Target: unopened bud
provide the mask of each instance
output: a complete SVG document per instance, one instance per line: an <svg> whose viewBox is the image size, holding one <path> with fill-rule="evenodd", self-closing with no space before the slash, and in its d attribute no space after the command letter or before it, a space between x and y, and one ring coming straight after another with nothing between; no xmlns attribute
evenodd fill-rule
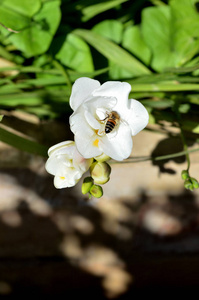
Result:
<svg viewBox="0 0 199 300"><path fill-rule="evenodd" d="M187 190L188 189L192 191L194 189L193 186L193 185L190 179L188 179L184 182L184 186Z"/></svg>
<svg viewBox="0 0 199 300"><path fill-rule="evenodd" d="M88 177L84 178L84 180L82 186L82 194L85 194L89 192L93 184L93 179L91 177Z"/></svg>
<svg viewBox="0 0 199 300"><path fill-rule="evenodd" d="M96 198L98 198L102 197L103 193L103 190L101 186L97 185L93 185L90 190L90 194Z"/></svg>
<svg viewBox="0 0 199 300"><path fill-rule="evenodd" d="M187 170L183 170L181 173L181 177L184 181L185 180L189 178L189 174Z"/></svg>
<svg viewBox="0 0 199 300"><path fill-rule="evenodd" d="M90 170L91 177L95 180L94 181L95 183L100 184L105 184L110 178L111 168L109 164L105 162L95 162L91 165Z"/></svg>
<svg viewBox="0 0 199 300"><path fill-rule="evenodd" d="M199 184L197 180L195 178L191 177L190 179L192 183L194 189L195 187L195 189L199 188Z"/></svg>

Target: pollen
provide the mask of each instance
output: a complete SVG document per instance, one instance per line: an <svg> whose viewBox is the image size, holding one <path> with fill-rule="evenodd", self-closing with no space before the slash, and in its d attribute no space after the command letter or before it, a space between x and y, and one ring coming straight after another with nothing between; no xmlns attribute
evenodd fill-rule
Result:
<svg viewBox="0 0 199 300"><path fill-rule="evenodd" d="M60 176L60 179L63 180L66 178L64 176Z"/></svg>
<svg viewBox="0 0 199 300"><path fill-rule="evenodd" d="M99 139L95 139L93 143L94 146L97 147L98 147Z"/></svg>

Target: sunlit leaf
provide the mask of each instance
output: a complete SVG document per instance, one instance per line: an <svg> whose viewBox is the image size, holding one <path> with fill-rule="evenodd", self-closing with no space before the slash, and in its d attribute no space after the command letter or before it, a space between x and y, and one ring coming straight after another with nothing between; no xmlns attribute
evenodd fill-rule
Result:
<svg viewBox="0 0 199 300"><path fill-rule="evenodd" d="M71 33L67 35L65 41L62 46L60 50L56 55L56 58L60 60L63 64L77 71L82 72L93 72L94 70L90 49L86 43L79 37Z"/></svg>
<svg viewBox="0 0 199 300"><path fill-rule="evenodd" d="M185 120L187 121L183 121L182 126L183 130L191 131L192 132L196 134L199 134L199 125L197 121L193 121Z"/></svg>
<svg viewBox="0 0 199 300"><path fill-rule="evenodd" d="M180 63L181 65L191 59L195 54L199 52L199 16L196 5L199 2L196 0L171 0L170 3L171 8L172 24L172 30L171 34L174 42L174 46L179 56L182 57Z"/></svg>
<svg viewBox="0 0 199 300"><path fill-rule="evenodd" d="M81 11L83 15L82 19L83 21L87 21L97 15L103 12L116 7L118 5L127 1L129 0L114 0L110 1L110 0L108 1L102 1L101 3L97 3L89 6L85 6Z"/></svg>
<svg viewBox="0 0 199 300"><path fill-rule="evenodd" d="M27 57L29 57L40 54L46 51L49 47L61 19L60 4L60 0L55 0L53 1L48 1L44 2L39 11L30 18L28 13L23 15L12 9L9 9L5 6L0 7L0 13L4 15L4 18L8 18L10 22L8 26L21 31L18 34L14 33L10 34L9 39L17 48L25 53ZM7 26L7 22L5 25Z"/></svg>
<svg viewBox="0 0 199 300"><path fill-rule="evenodd" d="M156 92L163 91L168 92L187 91L198 91L199 89L199 84L195 84L189 83L191 84L175 82L159 83L155 83L147 84L149 83L143 84L137 84L130 80L126 80L131 84L132 84L132 91L135 92L142 92L147 91Z"/></svg>
<svg viewBox="0 0 199 300"><path fill-rule="evenodd" d="M0 19L2 24L9 28L11 28L14 30L20 30L29 26L30 26L30 19L28 16L19 14L18 12L11 9L2 4L1 6L0 4ZM8 35L8 31L5 28L1 27L1 33L5 35L6 36ZM10 32L9 35L11 35ZM2 1L4 0L0 0Z"/></svg>
<svg viewBox="0 0 199 300"><path fill-rule="evenodd" d="M116 20L104 20L93 27L92 31L108 39L113 41L118 44L121 43L123 30L123 26L122 23Z"/></svg>
<svg viewBox="0 0 199 300"><path fill-rule="evenodd" d="M40 8L42 4L42 1L40 0L5 0L0 0L0 5L5 7L20 14L21 15L23 15L31 17L36 13L37 13ZM8 22L10 21L8 20L7 20Z"/></svg>
<svg viewBox="0 0 199 300"><path fill-rule="evenodd" d="M95 33L88 30L80 29L74 30L74 34L81 37L108 59L122 67L128 71L131 72L132 76L134 76L144 74L149 74L150 70L144 65L131 55L123 49L114 43Z"/></svg>
<svg viewBox="0 0 199 300"><path fill-rule="evenodd" d="M123 36L123 40L122 44L124 47L124 48L128 50L132 53L142 61L146 64L149 65L151 57L151 52L147 45L146 44L141 34L140 27L138 26L133 26L126 29Z"/></svg>
<svg viewBox="0 0 199 300"><path fill-rule="evenodd" d="M151 65L156 71L160 72L169 67L179 67L192 58L199 50L199 41L198 43L199 35L199 17L196 18L196 13L190 0L176 1L171 1L171 7L166 5L162 6L145 8L142 13L142 21L141 26L142 34L146 43L153 53L152 58Z"/></svg>

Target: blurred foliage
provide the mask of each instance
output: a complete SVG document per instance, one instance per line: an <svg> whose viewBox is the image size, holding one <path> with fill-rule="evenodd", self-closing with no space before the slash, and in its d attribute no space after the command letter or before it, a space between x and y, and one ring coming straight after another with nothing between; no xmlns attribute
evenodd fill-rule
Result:
<svg viewBox="0 0 199 300"><path fill-rule="evenodd" d="M1 26L0 32L0 114L6 111L21 111L38 116L41 119L62 119L70 110L68 103L72 85L75 79L84 76L98 79L102 83L108 80L120 80L129 82L132 86L131 97L138 99L148 108L151 123L170 122L174 127L177 123L196 140L199 132L199 76L199 0L193 0L150 0L105 0L101 1L85 0L0 0L0 23L7 27L20 33L15 33ZM1 128L0 139L23 150L44 155L45 149L33 141L24 142L21 137L14 133L10 136L9 128Z"/></svg>

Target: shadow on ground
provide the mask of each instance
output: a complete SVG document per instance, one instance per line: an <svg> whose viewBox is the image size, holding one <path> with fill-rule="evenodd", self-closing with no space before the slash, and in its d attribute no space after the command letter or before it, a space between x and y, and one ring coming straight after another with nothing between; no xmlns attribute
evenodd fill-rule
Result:
<svg viewBox="0 0 199 300"><path fill-rule="evenodd" d="M11 185L15 198L9 207L2 207L0 211L0 295L57 295L66 296L70 293L75 296L84 293L89 297L123 299L133 295L141 289L164 288L196 288L199 283L199 262L197 256L199 251L198 226L198 203L193 193L185 192L178 195L168 195L166 199L150 197L143 192L135 199L121 200L106 202L80 201L72 189L55 190L52 184L52 177L26 169L7 169L1 172L12 180Z"/></svg>

